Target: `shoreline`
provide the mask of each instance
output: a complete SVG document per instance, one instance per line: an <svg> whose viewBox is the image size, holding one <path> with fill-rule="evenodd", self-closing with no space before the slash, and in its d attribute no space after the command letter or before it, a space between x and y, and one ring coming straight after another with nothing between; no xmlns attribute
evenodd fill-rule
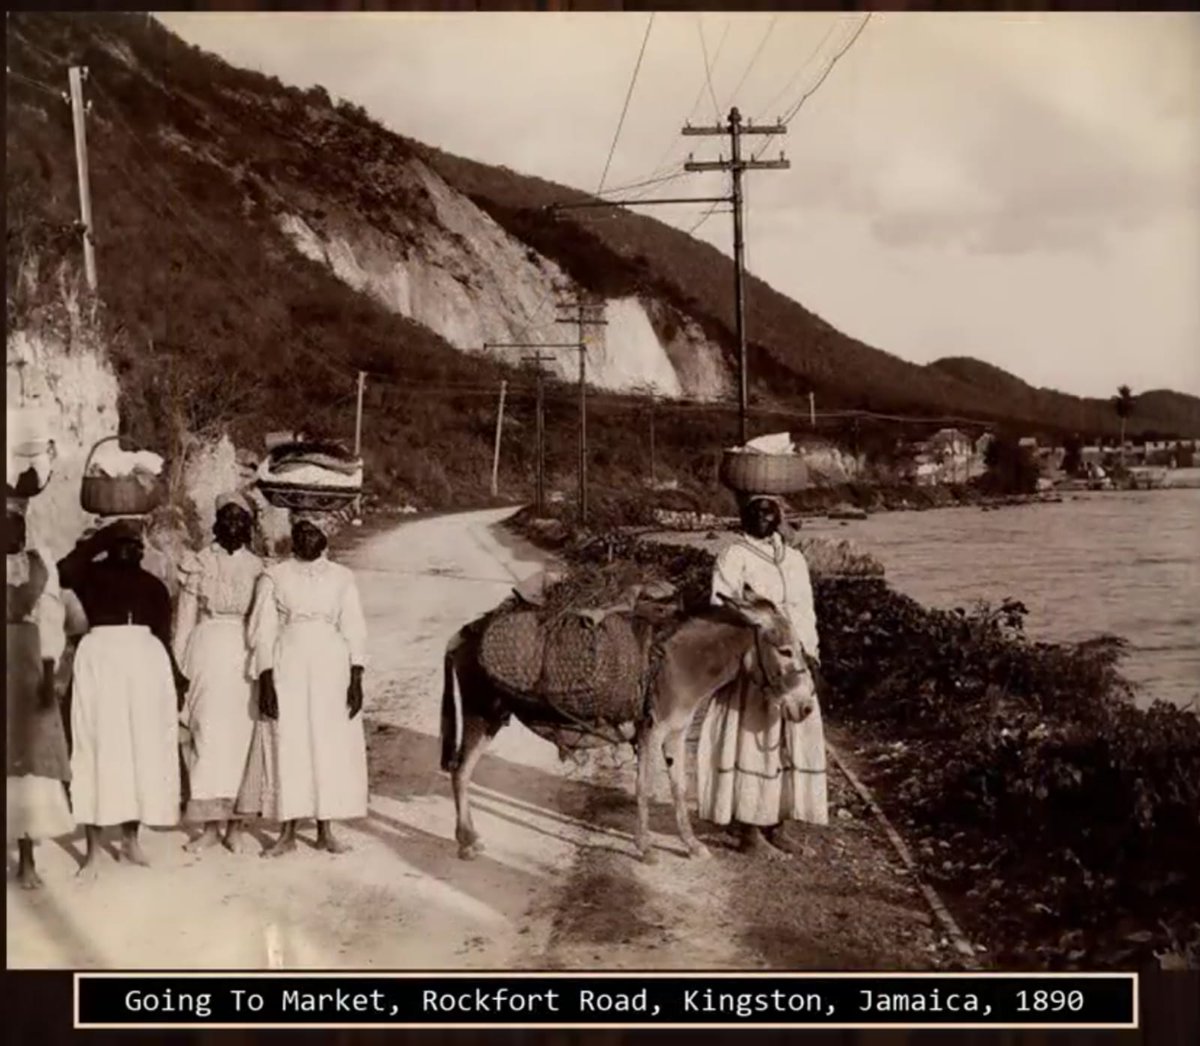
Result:
<svg viewBox="0 0 1200 1046"><path fill-rule="evenodd" d="M1193 808L1200 803L1200 718L1179 708L1135 708L1118 669L1120 645L1035 643L1007 624L1003 605L988 617L931 609L894 591L882 576L820 576L813 572L827 673L836 690L824 713L845 754L911 847L922 877L937 889L971 938L984 943L991 960L1018 969L1118 968L1131 962L1200 962L1200 899L1193 855L1200 855ZM635 546L656 546L662 559L688 560L685 570L702 570L713 538L659 527L603 537L604 555L626 560ZM555 555L580 562L581 537L517 513L504 526ZM1160 823L1142 824L1133 796L1138 787L1153 795ZM1110 810L1109 825L1086 823L1078 809ZM1107 893L1115 914L1100 917L1095 898ZM1113 836L1114 849L1097 846L1103 836ZM655 562L653 548L635 561ZM1160 761L1170 751L1174 767Z"/></svg>

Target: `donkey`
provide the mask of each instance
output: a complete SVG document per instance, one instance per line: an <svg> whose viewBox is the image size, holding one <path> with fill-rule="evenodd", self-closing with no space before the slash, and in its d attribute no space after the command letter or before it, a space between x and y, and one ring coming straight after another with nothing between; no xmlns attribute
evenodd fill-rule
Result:
<svg viewBox="0 0 1200 1046"><path fill-rule="evenodd" d="M801 683L808 668L788 618L769 601L748 590L740 599L721 597L722 603L685 617L663 642L649 685L645 713L623 740L631 740L637 750L637 825L634 844L645 863L657 861L649 837L649 807L653 786L656 752L661 749L666 760L677 829L690 857L708 857L709 851L695 836L687 809L686 739L697 709L710 697L736 681L744 671L751 673L762 699L779 706L786 720L801 722L814 708ZM521 707L493 684L479 662L479 645L491 612L463 627L448 643L444 658L444 684L441 709L441 768L451 773L456 810L456 837L460 859L474 859L484 848L472 821L469 792L472 775L489 742L514 714L521 718ZM457 745L456 681L462 699L462 737ZM537 698L531 695L525 704L537 706Z"/></svg>

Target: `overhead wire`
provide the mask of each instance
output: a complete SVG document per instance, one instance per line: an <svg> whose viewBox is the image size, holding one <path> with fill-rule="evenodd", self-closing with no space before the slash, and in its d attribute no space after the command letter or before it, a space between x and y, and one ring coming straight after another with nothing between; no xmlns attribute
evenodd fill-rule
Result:
<svg viewBox="0 0 1200 1046"><path fill-rule="evenodd" d="M788 126L806 103L822 86L838 63L849 51L857 41L871 19L873 12L868 11L848 40L837 53L836 52L815 83L802 94L800 98L790 110L780 119L783 126ZM769 141L767 139L751 159L757 160L767 148Z"/></svg>
<svg viewBox="0 0 1200 1046"><path fill-rule="evenodd" d="M650 16L626 94L621 113L597 190L597 195L602 191L613 159L620 135L625 121L654 23L656 12L652 11Z"/></svg>
<svg viewBox="0 0 1200 1046"><path fill-rule="evenodd" d="M699 16L696 23L703 55L707 89L712 102L715 118L720 122L720 111L712 81L712 67L709 59L706 40L704 34L702 21Z"/></svg>
<svg viewBox="0 0 1200 1046"><path fill-rule="evenodd" d="M823 37L806 59L780 91L767 103L762 108L762 112L765 118L777 103L789 94L826 44L839 24L842 24L842 20L835 16L835 20L831 23Z"/></svg>
<svg viewBox="0 0 1200 1046"><path fill-rule="evenodd" d="M762 54L774 30L780 15L776 13L771 19L769 24L740 79L730 93L729 99L731 104L735 101L738 93L750 75Z"/></svg>

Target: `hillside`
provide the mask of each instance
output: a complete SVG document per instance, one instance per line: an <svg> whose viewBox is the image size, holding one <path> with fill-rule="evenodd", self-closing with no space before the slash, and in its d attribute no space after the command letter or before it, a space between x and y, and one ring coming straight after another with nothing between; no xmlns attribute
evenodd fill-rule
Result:
<svg viewBox="0 0 1200 1046"><path fill-rule="evenodd" d="M504 362L481 353L485 341L563 340L546 300L555 281L603 297L610 326L588 350L589 376L603 390L588 412L593 478L601 486L625 487L648 477L646 402L622 394L650 386L672 401L655 407L657 473L708 487L719 450L733 437L730 263L719 252L651 219L631 213L590 225L549 219L546 203L586 197L548 182L446 154L385 131L358 107L231 66L190 46L142 15L15 14L9 18L9 87L6 132L6 281L9 344L70 345L85 322L104 346L119 385L121 424L131 436L173 454L224 431L249 448L269 429L302 425L315 434L351 432L356 370L369 370L364 449L373 490L389 498L442 506L477 502L487 492L499 381L511 382L500 490L527 496L532 472L532 382L512 354ZM1029 390L1014 378L1002 395L971 373L919 367L847 337L755 278L747 295L758 430L789 425L790 396L816 390L824 407L971 417L1049 431L1086 420L1097 431L1116 432L1116 416L1071 397ZM69 64L88 65L89 151L101 309L81 309L75 168L69 109L57 95ZM571 389L555 383L547 407L551 482L568 485L575 467L575 399ZM1144 398L1131 430L1200 431L1200 401L1170 392ZM894 442L885 425L864 422L855 440ZM552 371L565 382L575 375L571 354L559 354ZM849 425L822 425L828 435L850 439Z"/></svg>

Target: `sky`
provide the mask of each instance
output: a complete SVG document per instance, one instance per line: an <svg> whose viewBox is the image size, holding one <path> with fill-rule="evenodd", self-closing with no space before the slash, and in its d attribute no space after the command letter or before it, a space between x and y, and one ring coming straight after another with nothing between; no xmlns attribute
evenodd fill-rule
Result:
<svg viewBox="0 0 1200 1046"><path fill-rule="evenodd" d="M795 110L784 136L747 139L769 159L784 151L792 167L746 174L746 261L753 273L851 336L917 363L966 354L997 364L1037 386L1106 397L1124 382L1137 391L1165 387L1200 395L1200 20L1196 13L876 13L837 61L865 17L859 13L656 13L522 13L160 14L160 20L183 38L234 63L359 103L388 128L448 151L593 192L611 189L677 170L690 152L700 161L728 151L727 139L680 136L683 123L713 124L736 104L745 117L767 124ZM726 190L726 175L692 173L636 193L710 197ZM709 208L692 204L637 208L680 228L691 229ZM731 254L732 218L716 212L694 234Z"/></svg>

